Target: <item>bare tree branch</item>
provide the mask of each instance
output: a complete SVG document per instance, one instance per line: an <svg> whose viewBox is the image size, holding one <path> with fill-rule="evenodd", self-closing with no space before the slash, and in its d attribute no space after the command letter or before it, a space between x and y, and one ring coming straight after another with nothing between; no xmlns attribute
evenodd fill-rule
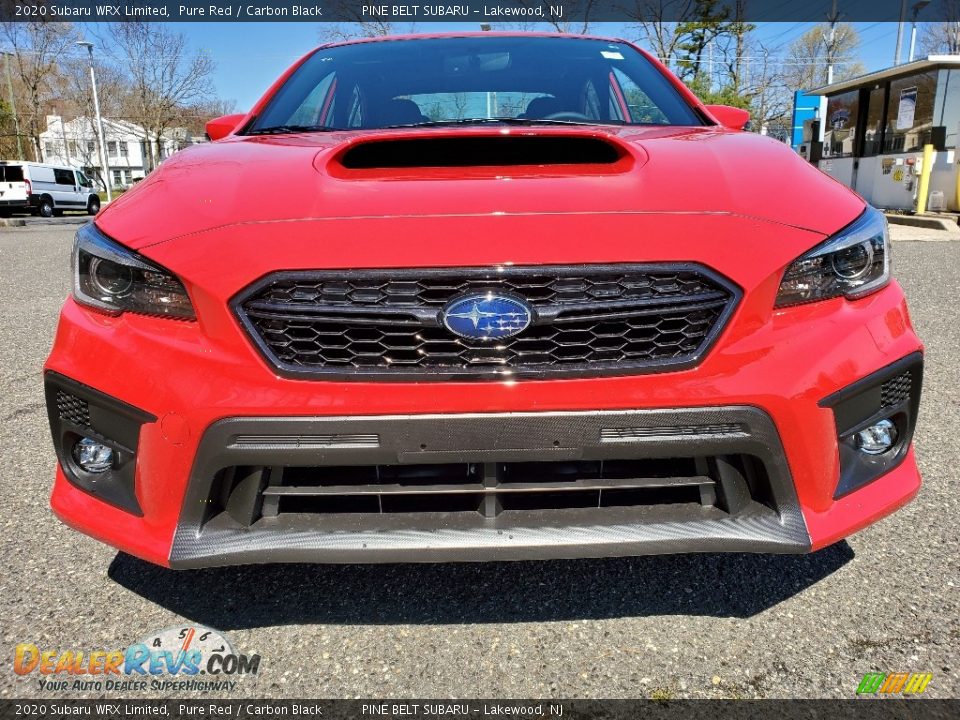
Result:
<svg viewBox="0 0 960 720"><path fill-rule="evenodd" d="M127 77L128 90L126 94L129 113L153 138L148 144L147 160L151 169L157 165L165 133L180 121L184 108L208 102L213 98L214 92L211 79L215 64L209 55L199 52L189 52L184 35L173 31L165 24L145 22L111 23L110 33L114 50Z"/></svg>
<svg viewBox="0 0 960 720"><path fill-rule="evenodd" d="M2 34L12 53L12 70L23 90L24 102L18 109L22 129L26 129L32 144L35 158L41 158L40 135L45 129L46 108L55 95L55 87L60 64L77 39L77 35L72 24L46 21L42 17L34 22L2 22Z"/></svg>

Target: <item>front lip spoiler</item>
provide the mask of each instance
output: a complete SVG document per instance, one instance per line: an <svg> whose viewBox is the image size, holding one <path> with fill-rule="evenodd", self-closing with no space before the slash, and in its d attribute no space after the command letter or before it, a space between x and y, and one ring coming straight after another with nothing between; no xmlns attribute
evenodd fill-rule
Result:
<svg viewBox="0 0 960 720"><path fill-rule="evenodd" d="M432 562L569 558L719 551L805 553L812 547L780 439L770 415L751 406L701 408L621 411L333 417L229 418L211 425L201 440L169 557L171 568L186 568L263 562ZM589 509L577 515L527 512L492 519L420 516L416 522L405 516L387 516L375 530L341 527L315 516L281 516L247 526L205 518L214 477L223 468L239 465L333 465L444 462L565 460L610 457L610 444L599 431L618 423L651 430L616 446L617 456L662 457L750 454L764 462L776 509L754 506L739 514L705 514L700 518L661 516L644 521L642 508L601 514ZM376 445L319 448L305 438L333 434L379 436ZM724 426L740 426L736 433L717 429Z"/></svg>

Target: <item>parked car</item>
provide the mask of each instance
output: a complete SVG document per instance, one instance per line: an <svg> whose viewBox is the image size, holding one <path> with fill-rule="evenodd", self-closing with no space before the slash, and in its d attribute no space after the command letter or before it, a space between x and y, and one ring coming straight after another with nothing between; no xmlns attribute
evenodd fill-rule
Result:
<svg viewBox="0 0 960 720"><path fill-rule="evenodd" d="M213 142L181 151L78 231L73 254L73 293L64 306L43 381L58 464L51 507L66 524L146 560L176 568L271 561L466 561L703 551L806 552L828 546L901 507L916 494L921 483L912 444L922 382L922 349L892 270L884 215L774 140L743 131L749 114L736 108L704 105L654 57L624 41L591 37L481 33L362 40L320 47L298 62L248 114L218 118L206 126Z"/></svg>
<svg viewBox="0 0 960 720"><path fill-rule="evenodd" d="M28 198L26 206L33 212L43 217L49 217L67 210L82 210L93 216L100 211L100 197L94 190L93 181L85 175L82 170L61 166L25 161L7 161L4 165L6 173L23 178Z"/></svg>
<svg viewBox="0 0 960 720"><path fill-rule="evenodd" d="M25 179L23 168L20 164L9 164L4 161L0 161L0 215L9 216L14 210L25 210L29 208L29 197L30 193L29 186Z"/></svg>

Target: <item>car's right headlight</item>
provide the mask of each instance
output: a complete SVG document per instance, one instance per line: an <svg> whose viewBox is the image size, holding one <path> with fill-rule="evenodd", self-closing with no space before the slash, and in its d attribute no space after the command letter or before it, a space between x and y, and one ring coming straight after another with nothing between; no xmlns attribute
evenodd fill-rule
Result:
<svg viewBox="0 0 960 720"><path fill-rule="evenodd" d="M841 296L852 299L861 297L885 286L890 281L890 247L886 219L882 213L869 206L858 219L831 238L799 258L786 269L777 295L776 306L781 307Z"/></svg>
<svg viewBox="0 0 960 720"><path fill-rule="evenodd" d="M125 311L195 320L195 314L188 295L183 285L173 274L103 235L92 222L80 228L76 235L72 258L74 286L73 295L77 302L113 314L119 314Z"/></svg>

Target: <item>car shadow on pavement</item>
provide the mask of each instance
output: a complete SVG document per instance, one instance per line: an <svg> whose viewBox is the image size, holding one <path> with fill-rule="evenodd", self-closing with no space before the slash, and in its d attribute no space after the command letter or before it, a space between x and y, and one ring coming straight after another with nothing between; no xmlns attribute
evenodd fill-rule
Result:
<svg viewBox="0 0 960 720"><path fill-rule="evenodd" d="M222 630L293 624L443 624L528 622L666 615L693 615L748 618L798 593L839 569L855 556L845 540L811 555L697 554L583 560L453 564L334 565L267 565L174 571L119 553L109 567L108 576L121 586L189 620Z"/></svg>

